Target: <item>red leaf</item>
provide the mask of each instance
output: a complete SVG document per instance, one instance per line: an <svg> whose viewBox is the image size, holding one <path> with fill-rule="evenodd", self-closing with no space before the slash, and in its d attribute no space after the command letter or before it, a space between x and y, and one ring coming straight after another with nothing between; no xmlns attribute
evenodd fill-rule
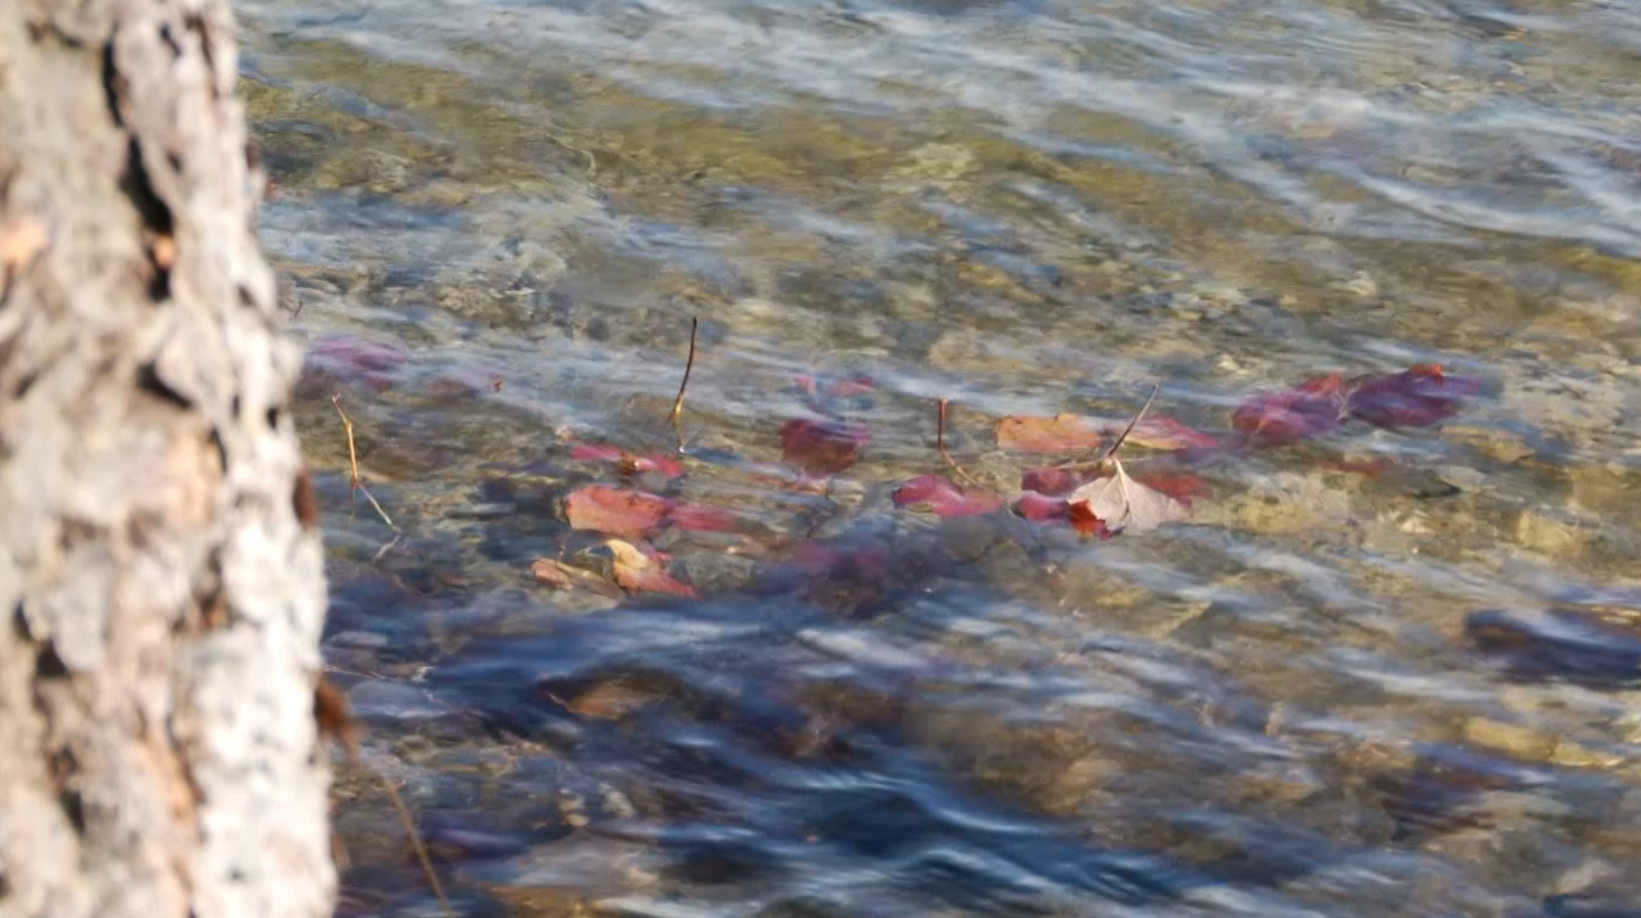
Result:
<svg viewBox="0 0 1641 918"><path fill-rule="evenodd" d="M671 526L682 530L704 532L734 532L738 527L738 521L735 515L724 509L705 505L685 503L675 503L669 510L666 519Z"/></svg>
<svg viewBox="0 0 1641 918"><path fill-rule="evenodd" d="M1329 432L1337 427L1340 422L1345 400L1343 382L1338 373L1310 380L1284 391L1256 394L1248 398L1233 414L1232 426L1257 445L1278 445Z"/></svg>
<svg viewBox="0 0 1641 918"><path fill-rule="evenodd" d="M994 511L1003 505L1002 497L982 491L965 489L940 476L922 475L908 480L894 490L893 499L895 506L926 505L939 517L952 517L982 515Z"/></svg>
<svg viewBox="0 0 1641 918"><path fill-rule="evenodd" d="M325 338L315 343L309 351L309 357L326 363L338 368L347 368L359 371L387 371L395 369L404 364L409 356L404 348L396 343L382 342L349 335L338 335Z"/></svg>
<svg viewBox="0 0 1641 918"><path fill-rule="evenodd" d="M408 352L397 343L381 342L350 335L337 335L315 342L307 351L304 375L331 384L364 384L380 392L390 388L394 382L393 372L408 361Z"/></svg>
<svg viewBox="0 0 1641 918"><path fill-rule="evenodd" d="M1133 475L1134 481L1177 500L1188 508L1194 498L1208 493L1209 489L1205 482L1197 476L1189 473L1173 471L1153 471Z"/></svg>
<svg viewBox="0 0 1641 918"><path fill-rule="evenodd" d="M1420 427L1432 425L1457 413L1460 398L1477 394L1481 387L1480 380L1446 375L1439 364L1415 365L1401 373L1359 377L1351 381L1346 410L1353 417L1382 428Z"/></svg>
<svg viewBox="0 0 1641 918"><path fill-rule="evenodd" d="M593 530L608 534L638 538L661 525L671 508L671 503L666 498L640 491L613 488L601 485L589 485L572 492L566 499L566 513L572 528L579 530Z"/></svg>
<svg viewBox="0 0 1641 918"><path fill-rule="evenodd" d="M873 379L864 375L854 375L842 378L810 375L796 377L796 384L809 396L827 398L848 398L869 393L875 390L876 385Z"/></svg>
<svg viewBox="0 0 1641 918"><path fill-rule="evenodd" d="M697 593L691 587L668 574L663 566L664 556L647 552L640 548L618 539L611 539L604 544L611 552L614 558L613 567L617 583L625 589L634 592L655 592L697 598Z"/></svg>
<svg viewBox="0 0 1641 918"><path fill-rule="evenodd" d="M862 424L833 420L792 419L781 427L780 436L785 463L813 475L828 475L840 472L855 464L861 451L870 439L868 431Z"/></svg>
<svg viewBox="0 0 1641 918"><path fill-rule="evenodd" d="M572 449L571 458L578 461L614 462L625 473L657 472L667 478L680 477L684 472L684 466L676 460L657 456L643 456L627 452L616 447L602 444L586 444L576 443Z"/></svg>
<svg viewBox="0 0 1641 918"><path fill-rule="evenodd" d="M1219 445L1219 438L1191 427L1171 416L1148 416L1137 423L1129 434L1126 442L1158 450L1195 449L1209 449ZM1127 422L1120 422L1106 430L1117 436L1127 427Z"/></svg>
<svg viewBox="0 0 1641 918"><path fill-rule="evenodd" d="M1054 417L1005 417L996 423L994 430L1000 448L1027 453L1051 453L1097 449L1103 442L1102 422L1097 419L1061 414Z"/></svg>
<svg viewBox="0 0 1641 918"><path fill-rule="evenodd" d="M1086 500L1068 504L1066 516L1073 529L1082 535L1097 537L1103 540L1109 539L1115 534L1092 510Z"/></svg>
<svg viewBox="0 0 1641 918"><path fill-rule="evenodd" d="M1062 497L1051 497L1029 491L1021 495L1015 506L1016 513L1023 518L1032 522L1043 523L1066 520L1069 506L1067 500Z"/></svg>
<svg viewBox="0 0 1641 918"><path fill-rule="evenodd" d="M1097 471L1091 470L1078 474L1068 469L1050 468L1042 468L1024 471L1021 478L1021 489L1049 496L1062 496L1069 493L1085 483L1099 476Z"/></svg>

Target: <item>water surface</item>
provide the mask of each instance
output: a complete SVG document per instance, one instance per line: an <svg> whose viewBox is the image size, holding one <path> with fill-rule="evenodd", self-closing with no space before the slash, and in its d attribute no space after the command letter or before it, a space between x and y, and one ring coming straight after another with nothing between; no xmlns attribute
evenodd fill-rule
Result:
<svg viewBox="0 0 1641 918"><path fill-rule="evenodd" d="M326 503L332 599L327 658L372 732L366 762L401 785L455 906L472 915L1618 915L1641 899L1636 684L1640 679L1641 359L1641 10L1618 2L1374 0L950 0L815 3L780 0L241 0L243 92L275 189L261 223L297 333L311 345L299 416ZM1248 395L1338 370L1348 377L1430 362L1485 384L1444 424L1391 432L1356 423L1303 443L1205 464L1189 522L1098 542L1001 514L943 521L891 506L896 483L947 468L933 447L936 399L950 398L952 451L986 483L1007 488L1032 461L997 450L990 424L1007 414L1131 416L1157 385L1156 411L1217 432ZM700 598L552 590L528 573L540 557L605 571L599 536L569 530L562 498L615 470L570 457L572 440L660 452L694 316L703 323L685 417L686 475L642 486L735 514L736 533L669 530L654 541ZM437 908L375 779L355 769L338 784L338 830L349 851L344 915L431 915ZM775 474L783 422L814 416L797 378L868 375L877 386L846 407L872 434L860 461L817 494ZM361 469L399 533L351 498L336 393L356 425ZM1168 460L1136 448L1133 470Z"/></svg>

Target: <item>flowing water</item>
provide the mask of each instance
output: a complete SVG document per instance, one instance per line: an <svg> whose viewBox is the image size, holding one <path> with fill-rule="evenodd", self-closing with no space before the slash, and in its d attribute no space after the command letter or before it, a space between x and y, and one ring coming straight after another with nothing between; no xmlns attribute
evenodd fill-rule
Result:
<svg viewBox="0 0 1641 918"><path fill-rule="evenodd" d="M311 348L298 412L326 511L332 599L326 658L369 730L362 768L342 770L336 800L346 915L430 915L439 911L375 773L399 784L454 908L466 915L836 916L1107 915L1637 916L1641 907L1641 248L1641 7L1604 0L241 0L243 94L274 189L261 221L295 331ZM999 513L944 519L890 502L895 485L921 473L952 474L935 446L936 400L948 398L951 454L984 486L1010 492L1037 458L999 450L991 426L1005 415L1133 416L1156 385L1154 413L1220 432L1245 398L1338 370L1347 377L1430 363L1481 383L1443 423L1388 431L1355 421L1300 442L1192 463L1190 519L1101 541ZM642 475L644 489L716 509L712 527L671 526L651 541L698 597L610 589L611 550L565 521L564 496L586 484L621 484L614 465L572 457L576 441L661 455L695 316L702 321L683 417L684 475ZM840 403L871 436L857 463L821 484L779 473L782 424L817 417L800 377L872 378ZM396 532L351 487L336 394L354 424L361 474ZM539 558L596 574L564 590L531 576ZM1134 473L1175 459L1135 443L1121 454Z"/></svg>

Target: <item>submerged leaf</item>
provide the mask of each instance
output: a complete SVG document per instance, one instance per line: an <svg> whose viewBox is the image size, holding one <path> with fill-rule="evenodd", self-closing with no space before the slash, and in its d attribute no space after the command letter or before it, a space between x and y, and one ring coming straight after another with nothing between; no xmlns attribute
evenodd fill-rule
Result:
<svg viewBox="0 0 1641 918"><path fill-rule="evenodd" d="M1031 491L1027 491L1020 496L1014 507L1016 513L1026 520L1037 523L1043 523L1067 520L1069 504L1065 497L1053 497Z"/></svg>
<svg viewBox="0 0 1641 918"><path fill-rule="evenodd" d="M809 474L820 476L836 474L854 465L870 437L864 425L831 419L792 419L782 426L780 433L784 462Z"/></svg>
<svg viewBox="0 0 1641 918"><path fill-rule="evenodd" d="M1021 489L1049 496L1062 496L1070 493L1080 486L1101 476L1097 469L1086 469L1080 472L1062 468L1029 469L1021 474Z"/></svg>
<svg viewBox="0 0 1641 918"><path fill-rule="evenodd" d="M1272 393L1261 393L1248 397L1232 416L1232 426L1256 445L1278 445L1330 432L1338 426L1343 416L1345 401L1344 383L1338 373L1306 381L1290 389Z"/></svg>
<svg viewBox="0 0 1641 918"><path fill-rule="evenodd" d="M1460 398L1477 394L1481 388L1480 380L1444 374L1440 364L1415 365L1400 373L1361 377L1350 381L1347 409L1350 416L1382 428L1420 427L1434 424L1458 413Z"/></svg>
<svg viewBox="0 0 1641 918"><path fill-rule="evenodd" d="M1113 459L1114 472L1111 476L1086 484L1073 493L1068 500L1073 507L1080 503L1086 505L1086 511L1099 519L1114 532L1129 530L1142 531L1187 518L1190 510L1179 500L1139 483L1129 476L1119 460Z"/></svg>
<svg viewBox="0 0 1641 918"><path fill-rule="evenodd" d="M1054 417L1006 417L997 422L994 429L998 445L1002 449L1026 453L1052 453L1091 450L1100 447L1104 441L1102 430L1103 422L1097 419L1062 413Z"/></svg>
<svg viewBox="0 0 1641 918"><path fill-rule="evenodd" d="M588 485L573 492L565 499L566 514L572 527L578 530L592 530L612 535L638 538L662 525L671 507L671 502L665 498L637 490L619 489L601 485Z"/></svg>
<svg viewBox="0 0 1641 918"><path fill-rule="evenodd" d="M570 565L558 560L549 558L541 558L532 563L529 569L531 574L537 582L558 589L573 589L579 586L601 595L619 594L616 587L597 573Z"/></svg>
<svg viewBox="0 0 1641 918"><path fill-rule="evenodd" d="M614 462L622 472L628 474L655 472L670 479L684 475L684 467L680 462L666 457L637 455L609 445L577 443L573 446L571 456L576 461Z"/></svg>
<svg viewBox="0 0 1641 918"><path fill-rule="evenodd" d="M908 480L897 487L893 493L893 502L898 507L923 505L939 517L953 517L982 515L1000 508L1004 502L1000 496L975 489L965 489L940 476L932 475L921 475Z"/></svg>
<svg viewBox="0 0 1641 918"><path fill-rule="evenodd" d="M696 598L695 590L667 573L664 566L664 556L646 552L630 543L617 539L609 539L604 544L614 558L613 566L617 584L631 592L654 592Z"/></svg>
<svg viewBox="0 0 1641 918"><path fill-rule="evenodd" d="M1197 449L1210 449L1220 444L1220 439L1214 435L1195 429L1171 416L1149 414L1135 422L1124 443L1160 450ZM1121 435L1130 423L1123 419L1100 419L1100 423L1104 432L1114 437Z"/></svg>
<svg viewBox="0 0 1641 918"><path fill-rule="evenodd" d="M734 514L722 508L705 505L679 502L672 505L666 517L666 522L675 529L700 532L734 532L738 527L738 521Z"/></svg>

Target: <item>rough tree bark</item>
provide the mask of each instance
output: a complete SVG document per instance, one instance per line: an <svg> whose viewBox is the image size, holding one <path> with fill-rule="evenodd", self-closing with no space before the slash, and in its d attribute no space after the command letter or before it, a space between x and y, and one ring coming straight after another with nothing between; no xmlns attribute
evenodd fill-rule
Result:
<svg viewBox="0 0 1641 918"><path fill-rule="evenodd" d="M326 915L335 889L324 813L329 775L312 716L324 591L312 500L287 406L300 354L277 330L274 282L256 244L252 213L262 179L248 157L243 113L233 94L237 54L226 0L0 0L0 835L0 917L123 918Z"/></svg>

